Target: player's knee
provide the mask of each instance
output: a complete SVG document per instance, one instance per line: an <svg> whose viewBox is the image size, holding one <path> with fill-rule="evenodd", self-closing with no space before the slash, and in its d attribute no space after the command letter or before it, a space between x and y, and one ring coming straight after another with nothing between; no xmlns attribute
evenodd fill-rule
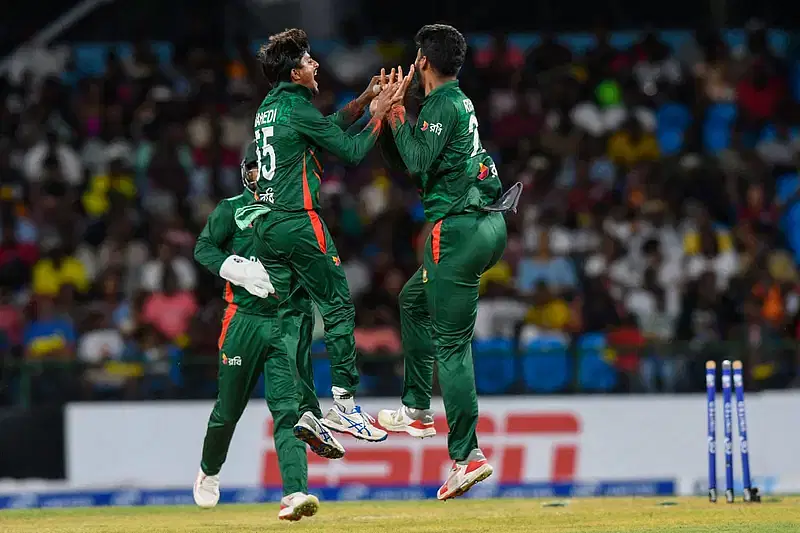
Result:
<svg viewBox="0 0 800 533"><path fill-rule="evenodd" d="M235 427L240 417L240 413L229 412L220 410L213 410L209 426L215 428L233 430Z"/></svg>
<svg viewBox="0 0 800 533"><path fill-rule="evenodd" d="M351 301L347 301L327 310L323 317L326 332L333 334L351 334L355 324L355 308Z"/></svg>
<svg viewBox="0 0 800 533"><path fill-rule="evenodd" d="M278 404L270 406L270 410L273 420L275 431L292 429L299 419L298 406L296 402L286 401Z"/></svg>

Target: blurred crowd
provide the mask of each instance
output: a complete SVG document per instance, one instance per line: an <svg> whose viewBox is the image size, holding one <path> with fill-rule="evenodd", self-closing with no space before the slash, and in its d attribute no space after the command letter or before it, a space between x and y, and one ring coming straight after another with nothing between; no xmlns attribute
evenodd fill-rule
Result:
<svg viewBox="0 0 800 533"><path fill-rule="evenodd" d="M482 392L685 391L700 388L705 359L744 359L751 388L798 386L800 290L796 198L800 119L794 58L776 56L767 45L765 27L753 24L745 46L731 50L717 32L698 32L679 47L668 46L654 33L643 33L631 47L614 48L606 31L598 30L593 44L582 54L548 34L526 50L501 35L470 50L460 83L475 105L483 141L497 163L505 185L521 180L526 188L519 213L509 217L509 243L505 258L482 278L475 344L476 365L489 369L478 382ZM199 38L175 44L169 61L157 56L149 43L138 43L126 54L108 53L101 73L83 73L67 51L41 50L35 67L0 78L0 333L0 402L156 397L212 397L215 387L222 285L192 260L193 241L218 199L240 193L239 165L243 147L251 138L253 113L266 90L246 44L226 55ZM356 342L363 358L364 393L397 393L401 372L399 331L397 294L416 267L426 228L417 194L406 177L385 170L377 150L355 169L327 157L322 192L325 218L335 238L357 310ZM315 56L321 63L319 107L328 113L360 93L366 80L383 66L412 63L415 52L410 42L362 41L362 29L347 23L341 41ZM543 354L531 368L514 362L526 354ZM317 375L323 393L325 359L321 357ZM494 362L511 360L504 374ZM314 337L322 338L320 319Z"/></svg>

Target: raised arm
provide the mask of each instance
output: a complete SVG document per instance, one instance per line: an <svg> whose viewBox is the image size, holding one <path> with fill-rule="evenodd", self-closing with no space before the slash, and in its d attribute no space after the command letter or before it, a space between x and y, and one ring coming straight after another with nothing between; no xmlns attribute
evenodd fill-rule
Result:
<svg viewBox="0 0 800 533"><path fill-rule="evenodd" d="M373 90L380 80L380 76L373 76L370 81L364 92L355 99L349 102L340 110L326 117L344 131L351 126L363 116L365 110L370 104L377 93Z"/></svg>
<svg viewBox="0 0 800 533"><path fill-rule="evenodd" d="M322 115L314 106L310 104L295 106L292 112L291 125L312 143L333 154L348 164L355 165L361 161L375 144L381 129L382 120L373 116L359 133L352 135L344 131L330 119Z"/></svg>
<svg viewBox="0 0 800 533"><path fill-rule="evenodd" d="M423 106L416 124L413 128L405 119L405 108L401 106L394 106L389 114L388 119L398 153L410 173L416 175L427 172L440 153L453 132L457 119L456 111L451 103L445 100L428 102Z"/></svg>
<svg viewBox="0 0 800 533"><path fill-rule="evenodd" d="M327 118L342 130L346 130L361 118L366 108L369 104L368 102L360 102L359 99L354 99L349 102L341 109L327 116Z"/></svg>

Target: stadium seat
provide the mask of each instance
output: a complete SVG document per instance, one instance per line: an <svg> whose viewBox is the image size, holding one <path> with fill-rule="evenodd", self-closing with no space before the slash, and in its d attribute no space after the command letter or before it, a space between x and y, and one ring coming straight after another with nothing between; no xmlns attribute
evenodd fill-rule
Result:
<svg viewBox="0 0 800 533"><path fill-rule="evenodd" d="M731 138L731 128L729 124L721 122L706 122L703 132L704 150L711 154L717 154L730 146Z"/></svg>
<svg viewBox="0 0 800 533"><path fill-rule="evenodd" d="M608 362L606 352L608 348L605 334L590 333L582 336L577 342L578 358L578 378L580 390L590 392L605 392L613 390L616 386L618 378L616 368Z"/></svg>
<svg viewBox="0 0 800 533"><path fill-rule="evenodd" d="M679 103L669 102L661 106L656 113L657 129L676 130L683 132L691 124L692 120L690 110L685 106Z"/></svg>
<svg viewBox="0 0 800 533"><path fill-rule="evenodd" d="M263 373L259 377L259 379L256 385L251 392L251 398L257 399L258 398L263 398L266 390L265 381Z"/></svg>
<svg viewBox="0 0 800 533"><path fill-rule="evenodd" d="M513 383L516 375L515 369L516 365L513 341L509 339L474 340L473 347L473 356L477 389L479 394L499 394L507 391Z"/></svg>
<svg viewBox="0 0 800 533"><path fill-rule="evenodd" d="M795 61L795 62L792 68L791 83L791 90L793 98L796 102L800 102L800 62Z"/></svg>
<svg viewBox="0 0 800 533"><path fill-rule="evenodd" d="M321 340L314 341L311 346L311 353L315 355L324 354L326 351L326 345L323 339L319 339Z"/></svg>
<svg viewBox="0 0 800 533"><path fill-rule="evenodd" d="M777 130L774 124L767 124L762 130L759 135L758 142L767 142L775 140L777 137ZM800 128L792 127L789 132L791 139L797 139L800 135Z"/></svg>
<svg viewBox="0 0 800 533"><path fill-rule="evenodd" d="M713 104L708 108L706 118L706 124L710 123L714 123L730 125L738 117L738 112L735 104L727 102L725 103L717 103Z"/></svg>
<svg viewBox="0 0 800 533"><path fill-rule="evenodd" d="M312 364L314 376L314 382L316 393L318 397L331 397L332 379L330 361L326 358L314 358Z"/></svg>
<svg viewBox="0 0 800 533"><path fill-rule="evenodd" d="M683 146L683 134L682 130L672 127L666 127L662 129L660 125L657 131L657 139L660 151L663 155L670 156L680 153Z"/></svg>
<svg viewBox="0 0 800 533"><path fill-rule="evenodd" d="M533 340L523 348L522 363L522 371L526 388L533 392L548 393L562 392L568 387L570 379L570 364L567 344L561 339L538 338Z"/></svg>

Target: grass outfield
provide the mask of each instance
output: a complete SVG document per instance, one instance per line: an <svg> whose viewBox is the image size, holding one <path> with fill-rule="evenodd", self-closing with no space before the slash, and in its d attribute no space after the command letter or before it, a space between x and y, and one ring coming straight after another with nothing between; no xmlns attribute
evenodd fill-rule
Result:
<svg viewBox="0 0 800 533"><path fill-rule="evenodd" d="M459 533L564 532L621 533L625 532L682 533L706 532L779 533L800 532L800 497L767 499L761 504L711 504L700 498L657 499L645 498L585 499L568 500L563 507L548 506L550 500L455 500L448 502L426 501L322 503L318 516L295 523L277 521L277 504L257 505L229 505L206 511L191 507L147 507L0 511L0 533L180 533L185 532L214 533L267 532L278 531L330 533ZM663 501L674 502L670 506L658 505Z"/></svg>

